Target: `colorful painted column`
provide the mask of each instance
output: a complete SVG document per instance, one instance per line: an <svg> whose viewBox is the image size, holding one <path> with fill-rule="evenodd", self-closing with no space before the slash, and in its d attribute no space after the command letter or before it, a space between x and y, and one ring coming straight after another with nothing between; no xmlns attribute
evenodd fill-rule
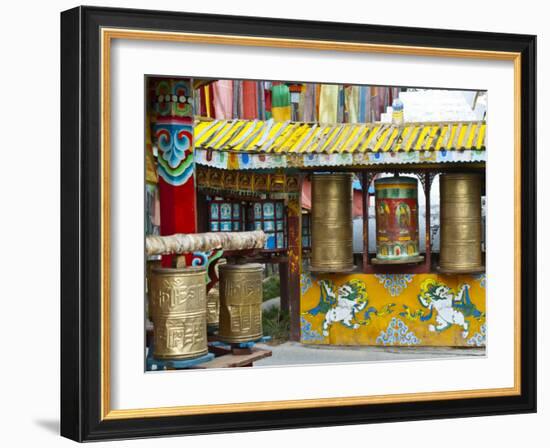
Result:
<svg viewBox="0 0 550 448"><path fill-rule="evenodd" d="M158 149L157 164L159 179L159 190L161 209L161 235L169 235L177 233L191 233L196 232L196 197L194 177L193 146L193 99L192 80L188 79L154 78L149 80L151 100L151 122L153 138ZM167 268L172 265L172 256L163 256L162 265ZM186 264L190 264L192 255L188 257Z"/></svg>

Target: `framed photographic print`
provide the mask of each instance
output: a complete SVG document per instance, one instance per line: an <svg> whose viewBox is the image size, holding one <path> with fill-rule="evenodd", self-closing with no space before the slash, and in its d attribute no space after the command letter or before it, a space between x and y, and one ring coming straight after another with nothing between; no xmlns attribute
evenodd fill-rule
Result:
<svg viewBox="0 0 550 448"><path fill-rule="evenodd" d="M62 241L61 434L80 441L536 412L536 269L535 36L104 8L80 7L61 13Z"/></svg>

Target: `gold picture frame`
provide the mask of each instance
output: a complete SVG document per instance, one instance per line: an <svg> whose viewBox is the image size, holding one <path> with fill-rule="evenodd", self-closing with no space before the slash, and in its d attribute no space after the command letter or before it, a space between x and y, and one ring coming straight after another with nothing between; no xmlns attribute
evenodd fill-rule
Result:
<svg viewBox="0 0 550 448"><path fill-rule="evenodd" d="M532 36L509 35L501 44L502 49L490 48L489 35L476 34L478 48L452 47L468 37L457 32L445 32L437 47L422 44L421 36L431 36L434 44L438 43L429 30L416 30L418 44L408 45L394 41L389 29L370 31L379 41L352 42L343 40L276 37L282 24L276 21L270 22L269 36L252 36L249 30L241 35L220 32L173 31L167 22L166 29L146 29L145 22L158 24L180 18L182 29L187 28L197 15L170 15L166 13L142 12L140 21L132 26L133 18L129 11L81 7L63 13L62 22L66 35L71 35L76 43L66 44L65 71L61 74L66 79L82 73L82 65L93 59L98 67L85 67L98 70L99 80L97 88L86 93L97 96L100 115L99 129L89 129L98 134L98 164L84 169L99 169L99 183L94 187L99 199L99 248L97 270L99 274L97 328L99 339L97 346L99 375L95 386L66 378L65 397L71 396L86 417L78 422L67 416L67 408L62 409L62 434L77 440L130 437L137 433L131 428L132 422L147 420L140 430L147 435L202 432L200 423L192 429L180 424L181 430L163 431L162 418L172 418L175 422L193 416L327 409L327 415L317 420L310 416L303 424L323 424L341 408L360 407L368 412L376 405L394 405L400 403L412 403L418 406L435 402L478 399L502 404L510 412L534 411L533 388L524 386L533 379L534 352L530 347L526 352L526 332L534 331L532 309L525 310L526 276L535 276L534 241L525 242L525 218L531 229L534 203L532 179L525 179L525 173L534 171L534 159L525 156L534 152L534 143L523 134L533 119L533 79L534 40ZM515 262L514 297L515 316L514 333L514 387L441 392L294 400L134 409L111 409L110 358L110 221L111 205L110 201L111 69L111 46L116 39L242 46L244 51L249 47L271 47L293 49L307 49L361 53L371 53L512 61L514 66L514 209L515 213L513 253ZM75 32L98 50L96 56L82 55L74 37ZM75 126L86 125L86 118L79 114L79 121L63 121L68 143L73 136ZM68 321L74 314L74 307L65 303L76 299L67 292L62 299L65 307L63 325L75 325ZM71 353L62 360L65 367L81 362L73 355L84 348L71 346L63 353ZM99 403L90 407L85 401L90 399L91 390L99 389ZM68 223L79 208L75 204L64 211ZM67 244L63 248L64 257L83 248ZM63 167L64 174L81 162L70 159ZM479 413L473 404L463 415L475 415ZM79 141L80 151L90 150L88 143ZM211 27L218 24L213 17L201 16L203 21L212 20ZM344 28L338 24L323 24L327 28ZM79 399L74 397L75 389L82 388ZM86 29L77 25L84 22L93 25ZM67 90L67 95L75 91L74 82ZM79 107L66 100L65 108ZM521 269L529 259L528 274ZM280 427L293 427L287 422L281 422ZM395 420L406 419L408 415L396 416ZM71 327L71 331L80 332L84 329ZM248 429L255 426L238 426L234 428ZM251 27L260 26L250 18ZM426 416L434 415L426 406ZM78 85L79 97L84 86ZM364 417L363 422L374 420ZM62 152L69 150L63 145ZM72 283L66 291L72 290Z"/></svg>

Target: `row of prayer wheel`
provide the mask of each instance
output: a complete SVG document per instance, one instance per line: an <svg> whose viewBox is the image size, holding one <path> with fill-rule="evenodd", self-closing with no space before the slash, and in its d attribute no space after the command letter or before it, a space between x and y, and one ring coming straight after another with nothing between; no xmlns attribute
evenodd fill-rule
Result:
<svg viewBox="0 0 550 448"><path fill-rule="evenodd" d="M263 268L261 264L226 265L219 267L220 280L219 285L219 304L213 303L216 298L216 292L207 296L206 287L206 267L162 268L153 268L150 283L150 310L154 328L154 357L158 359L188 359L202 356L208 352L207 339L207 326L217 326L216 317L219 317L218 340L230 343L254 341L262 337L262 276Z"/></svg>
<svg viewBox="0 0 550 448"><path fill-rule="evenodd" d="M441 227L440 250L440 271L446 273L474 272L483 270L481 248L481 176L477 174L449 173L440 175L440 223ZM351 173L314 173L312 177L312 243L311 270L315 272L350 272L353 268L353 198ZM375 180L376 240L376 257L371 260L373 264L419 263L424 259L419 252L418 197L418 181L413 177L395 176Z"/></svg>

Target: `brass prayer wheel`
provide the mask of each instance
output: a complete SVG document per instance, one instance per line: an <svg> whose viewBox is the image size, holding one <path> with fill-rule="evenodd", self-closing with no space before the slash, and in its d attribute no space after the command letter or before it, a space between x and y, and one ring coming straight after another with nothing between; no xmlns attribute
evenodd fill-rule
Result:
<svg viewBox="0 0 550 448"><path fill-rule="evenodd" d="M153 269L161 267L161 259L156 259L152 260L146 260L146 291L149 297L151 294L151 279L153 275ZM147 307L147 315L149 320L152 320L151 311L151 306L148 300Z"/></svg>
<svg viewBox="0 0 550 448"><path fill-rule="evenodd" d="M219 288L219 284L215 283L217 284L210 289L207 294L207 329L209 334L213 333L218 330L219 324L220 297ZM226 259L220 258L214 266L216 276L219 280L219 267L227 263Z"/></svg>
<svg viewBox="0 0 550 448"><path fill-rule="evenodd" d="M158 359L183 359L199 357L207 353L206 296L206 272L205 267L185 267L183 268L154 268L151 280L150 306L154 328L154 357Z"/></svg>
<svg viewBox="0 0 550 448"><path fill-rule="evenodd" d="M221 341L233 343L254 341L262 337L263 333L262 326L262 313L261 309L263 294L263 265L255 263L238 265L226 264L219 267L220 277L219 285L220 297L219 331L218 336Z"/></svg>
<svg viewBox="0 0 550 448"><path fill-rule="evenodd" d="M312 177L312 195L311 228L312 247L311 256L311 270L319 272L348 272L353 270L353 222L352 213L353 207L352 184L352 173L314 173Z"/></svg>
<svg viewBox="0 0 550 448"><path fill-rule="evenodd" d="M377 256L371 261L376 264L408 263L422 261L423 257L419 255L418 201L418 183L415 178L394 176L375 180L376 237Z"/></svg>
<svg viewBox="0 0 550 448"><path fill-rule="evenodd" d="M481 247L481 176L477 174L450 173L440 175L440 223L441 227L440 250L440 271L447 273L476 272L483 271Z"/></svg>
<svg viewBox="0 0 550 448"><path fill-rule="evenodd" d="M219 290L217 286L214 286L207 294L207 327L209 332L218 328L219 324L220 295Z"/></svg>

